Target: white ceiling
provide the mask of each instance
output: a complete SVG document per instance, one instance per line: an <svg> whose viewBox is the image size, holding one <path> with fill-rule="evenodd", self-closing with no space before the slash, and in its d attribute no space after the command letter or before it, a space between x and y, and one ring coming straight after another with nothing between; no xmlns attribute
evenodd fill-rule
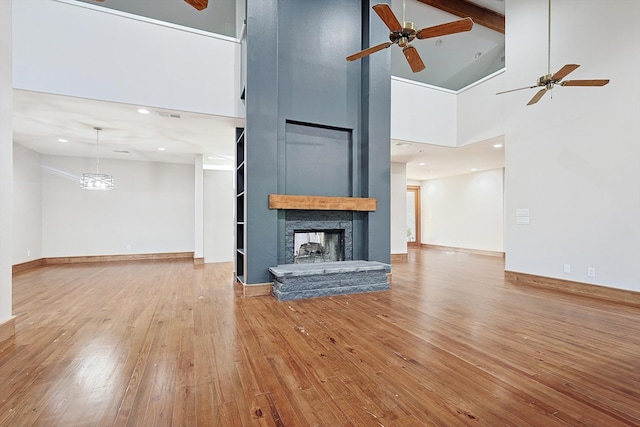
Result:
<svg viewBox="0 0 640 427"><path fill-rule="evenodd" d="M137 111L141 106L116 103L19 90L14 90L14 104L13 125L14 141L30 149L43 154L83 157L96 157L97 134L93 127L103 128L99 135L99 158L193 164L196 154L202 154L204 163L212 168L233 169L235 128L243 126L245 120L164 109L148 108L149 114L142 114Z"/></svg>
<svg viewBox="0 0 640 427"><path fill-rule="evenodd" d="M407 179L419 181L466 174L488 170L504 168L504 137L499 137L456 148L419 143L396 140L392 140L391 153L392 162L407 163Z"/></svg>
<svg viewBox="0 0 640 427"><path fill-rule="evenodd" d="M194 164L195 155L202 154L205 167L216 169L231 169L233 165L235 128L243 126L243 120L188 112L148 108L150 114L139 114L138 109L145 106L114 103L20 90L14 90L13 131L15 142L42 154L84 157L96 156L96 126L103 129L99 135L99 158ZM449 148L417 143L399 146L397 141L390 141L392 161L407 163L407 179L418 180L468 173L473 169L482 170L504 167L504 151L493 147L496 141L486 141L459 148ZM419 28L459 19L413 0L408 0L406 7L407 18L416 19ZM472 45L471 52L486 41L483 33L490 30L477 26L469 34L447 36L442 44L449 53L467 51L461 47ZM423 73L404 75L396 69L402 66L407 68L405 59L400 52L400 64L392 63L392 74L415 80L425 79L428 71L437 69L438 61L444 61L438 55L429 53L423 56L427 69ZM476 0L475 2L504 14L504 3L499 0ZM458 64L448 63L449 67L464 67L463 60ZM397 12L394 0L393 9L401 17L402 4Z"/></svg>

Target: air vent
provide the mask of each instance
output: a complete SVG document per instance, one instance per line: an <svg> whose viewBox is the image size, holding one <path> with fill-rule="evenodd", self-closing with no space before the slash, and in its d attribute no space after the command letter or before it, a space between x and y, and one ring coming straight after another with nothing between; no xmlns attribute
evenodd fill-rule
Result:
<svg viewBox="0 0 640 427"><path fill-rule="evenodd" d="M177 119L181 118L181 115L176 113L162 112L157 113L162 117L172 118L176 118Z"/></svg>
<svg viewBox="0 0 640 427"><path fill-rule="evenodd" d="M114 150L114 152L119 153L129 154L130 152L131 151L123 150Z"/></svg>

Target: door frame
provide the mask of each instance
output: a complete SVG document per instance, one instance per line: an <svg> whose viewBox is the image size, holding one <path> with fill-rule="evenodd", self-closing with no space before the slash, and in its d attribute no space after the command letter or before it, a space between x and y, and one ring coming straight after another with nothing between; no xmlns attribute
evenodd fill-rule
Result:
<svg viewBox="0 0 640 427"><path fill-rule="evenodd" d="M411 192L414 193L415 207L415 221L416 231L415 229L416 240L413 242L407 242L407 246L411 248L417 248L421 247L421 203L420 199L421 187L416 185L407 185L407 192Z"/></svg>

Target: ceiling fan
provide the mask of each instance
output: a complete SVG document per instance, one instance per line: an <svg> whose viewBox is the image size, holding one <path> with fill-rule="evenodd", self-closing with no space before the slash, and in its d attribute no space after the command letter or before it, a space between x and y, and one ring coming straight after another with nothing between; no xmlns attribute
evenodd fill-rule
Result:
<svg viewBox="0 0 640 427"><path fill-rule="evenodd" d="M363 50L347 57L347 61L352 61L357 60L395 44L401 47L411 69L414 73L422 71L426 68L417 50L412 46L409 43L415 39L423 39L437 37L471 30L473 26L473 22L471 18L466 18L448 23L425 28L418 30L414 23L405 20L404 11L405 5L403 0L403 19L401 23L396 17L388 4L383 3L372 6L373 9L390 30L389 41Z"/></svg>
<svg viewBox="0 0 640 427"><path fill-rule="evenodd" d="M198 10L204 10L208 5L208 0L184 0L184 1ZM95 0L95 1L99 2L103 2L106 0Z"/></svg>
<svg viewBox="0 0 640 427"><path fill-rule="evenodd" d="M566 64L559 70L552 75L550 71L551 43L551 0L548 0L548 65L547 74L538 78L536 85L499 92L498 91L497 95L531 88L542 87L531 99L526 105L531 105L537 103L545 94L553 89L556 84L562 86L584 86L596 87L603 86L609 83L609 79L570 80L561 80L580 66L579 64Z"/></svg>

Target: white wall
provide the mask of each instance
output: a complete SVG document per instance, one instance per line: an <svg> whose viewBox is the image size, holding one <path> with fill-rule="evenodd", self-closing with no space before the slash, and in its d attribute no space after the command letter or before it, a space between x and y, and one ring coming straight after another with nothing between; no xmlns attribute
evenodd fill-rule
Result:
<svg viewBox="0 0 640 427"><path fill-rule="evenodd" d="M95 159L43 155L42 188L42 257L53 257L182 252L192 252L194 247L194 176L193 165L125 161L105 159L101 161L100 173L109 173L115 177L115 189L111 191L87 191L79 188L79 176L84 172L95 171Z"/></svg>
<svg viewBox="0 0 640 427"><path fill-rule="evenodd" d="M507 94L496 95L496 93L504 90L505 86L504 73L500 73L480 83L460 92L457 96L457 144L461 146L490 139L504 134L504 105Z"/></svg>
<svg viewBox="0 0 640 427"><path fill-rule="evenodd" d="M456 96L454 92L435 88L423 84L392 77L391 84L391 138L401 140L448 146L457 146Z"/></svg>
<svg viewBox="0 0 640 427"><path fill-rule="evenodd" d="M191 31L83 3L68 1L41 0L37 1L14 1L14 88L101 100L242 118L244 110L239 99L240 44L235 40L197 31Z"/></svg>
<svg viewBox="0 0 640 427"><path fill-rule="evenodd" d="M407 224L406 189L407 185L406 174L406 164L393 162L391 164L391 214L391 237L390 241L391 245L391 254L407 254L407 239L406 230Z"/></svg>
<svg viewBox="0 0 640 427"><path fill-rule="evenodd" d="M205 218L204 209L205 198L204 181L203 158L203 154L198 154L195 156L194 173L194 215L194 258L199 259L204 259L204 222Z"/></svg>
<svg viewBox="0 0 640 427"><path fill-rule="evenodd" d="M13 204L13 151L12 128L12 5L12 1L0 1L0 125L0 274L0 326L12 317L12 240Z"/></svg>
<svg viewBox="0 0 640 427"><path fill-rule="evenodd" d="M225 262L231 262L234 258L234 221L235 195L233 187L233 171L204 170L204 257L206 263Z"/></svg>
<svg viewBox="0 0 640 427"><path fill-rule="evenodd" d="M640 2L621 0L566 0L553 3L551 72L568 63L582 64L567 79L611 78L611 84L601 88L562 87L554 89L552 98L548 94L535 106L525 107L533 93L519 92L507 95L506 113L506 269L520 272L640 291L640 132L640 26L636 23L640 10ZM546 0L507 3L507 81L514 87L530 84L540 75L546 73ZM518 208L530 209L530 225L516 225L515 213ZM596 277L587 277L588 267L596 268ZM563 264L571 264L571 274L563 273Z"/></svg>
<svg viewBox="0 0 640 427"><path fill-rule="evenodd" d="M41 155L18 144L13 144L13 171L14 187L13 210L14 214L13 225L13 265L42 258L42 212Z"/></svg>
<svg viewBox="0 0 640 427"><path fill-rule="evenodd" d="M423 181L421 195L422 215L421 219L422 227L422 243L427 244L499 252L503 252L503 169L486 171L438 179Z"/></svg>

